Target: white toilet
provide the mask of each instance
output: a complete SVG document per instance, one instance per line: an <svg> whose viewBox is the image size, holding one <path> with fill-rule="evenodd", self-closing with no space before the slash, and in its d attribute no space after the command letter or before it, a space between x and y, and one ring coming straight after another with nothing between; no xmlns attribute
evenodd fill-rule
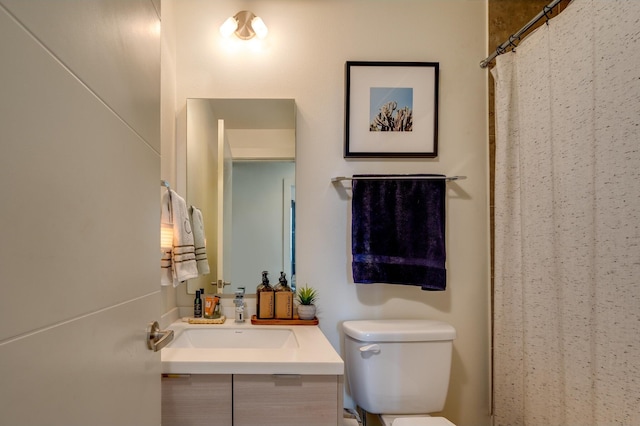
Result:
<svg viewBox="0 0 640 426"><path fill-rule="evenodd" d="M364 411L379 415L381 422L386 426L451 426L454 424L442 417L431 417L427 414L443 410L448 389L450 373L453 341L457 335L452 325L440 321L426 320L359 320L343 322L343 328L345 335L345 365L350 392L355 403Z"/></svg>

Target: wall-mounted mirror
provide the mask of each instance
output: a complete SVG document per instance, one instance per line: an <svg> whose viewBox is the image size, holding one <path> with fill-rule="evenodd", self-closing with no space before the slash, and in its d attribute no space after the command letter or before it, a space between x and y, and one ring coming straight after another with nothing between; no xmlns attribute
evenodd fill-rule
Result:
<svg viewBox="0 0 640 426"><path fill-rule="evenodd" d="M198 99L187 99L187 203L202 210L207 241L207 252L211 273L188 281L187 292L193 295L197 289L204 288L207 293L233 294L238 287L245 287L247 293L254 293L264 270L269 270L271 283L276 284L281 271L285 272L290 284L295 286L295 105L294 99ZM231 283L223 287L215 283Z"/></svg>

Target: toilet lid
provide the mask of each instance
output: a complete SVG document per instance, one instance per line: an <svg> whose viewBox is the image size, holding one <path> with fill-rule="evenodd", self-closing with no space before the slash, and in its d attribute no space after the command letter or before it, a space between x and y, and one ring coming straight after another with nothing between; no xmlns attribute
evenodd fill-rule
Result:
<svg viewBox="0 0 640 426"><path fill-rule="evenodd" d="M392 424L392 426L455 426L455 425L443 417L401 417L395 419Z"/></svg>

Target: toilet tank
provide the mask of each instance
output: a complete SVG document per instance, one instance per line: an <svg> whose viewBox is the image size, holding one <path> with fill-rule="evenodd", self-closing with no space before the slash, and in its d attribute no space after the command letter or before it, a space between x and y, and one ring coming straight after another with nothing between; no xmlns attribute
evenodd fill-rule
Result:
<svg viewBox="0 0 640 426"><path fill-rule="evenodd" d="M438 412L444 408L449 382L452 353L452 343L456 336L454 327L444 322L431 320L359 320L343 322L343 329L345 336L345 365L350 393L355 403L369 413L401 414L420 414Z"/></svg>

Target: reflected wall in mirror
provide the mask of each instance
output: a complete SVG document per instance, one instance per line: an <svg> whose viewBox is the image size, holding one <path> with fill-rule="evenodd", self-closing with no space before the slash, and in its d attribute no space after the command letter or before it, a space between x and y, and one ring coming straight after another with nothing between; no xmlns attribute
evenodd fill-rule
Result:
<svg viewBox="0 0 640 426"><path fill-rule="evenodd" d="M253 293L260 282L262 270L268 270L272 285L276 285L281 271L285 272L291 286L295 285L295 101L291 99L197 99L187 99L187 203L202 210L207 241L207 252L211 273L188 281L186 291L190 294L203 287L207 293L233 294L238 287L245 287L247 293ZM228 283L224 288L215 283Z"/></svg>

